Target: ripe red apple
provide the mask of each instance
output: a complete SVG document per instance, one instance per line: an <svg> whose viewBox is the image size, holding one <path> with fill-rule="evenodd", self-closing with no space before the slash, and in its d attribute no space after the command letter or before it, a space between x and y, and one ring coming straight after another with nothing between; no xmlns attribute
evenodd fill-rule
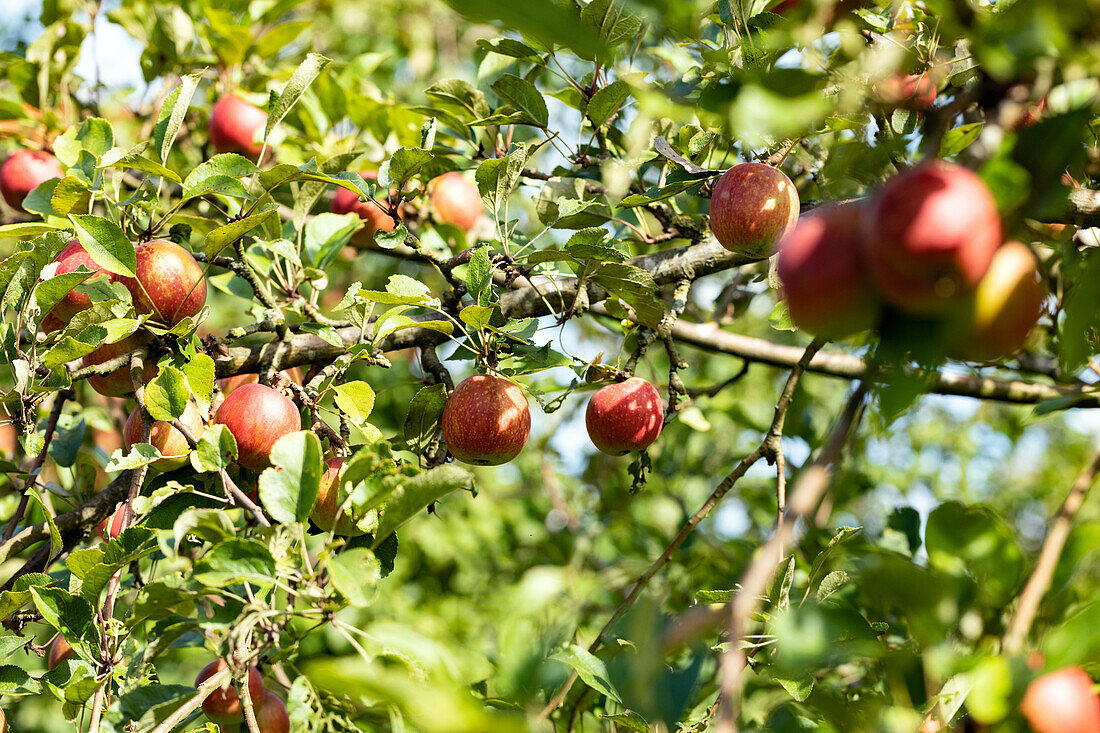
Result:
<svg viewBox="0 0 1100 733"><path fill-rule="evenodd" d="M769 12L777 14L781 14L801 4L801 0L783 0L773 7L769 9Z"/></svg>
<svg viewBox="0 0 1100 733"><path fill-rule="evenodd" d="M187 463L190 447L182 433L165 421L155 421L150 430L149 443L158 449L163 457L151 464L150 468L162 471L169 471L181 467ZM143 422L140 407L135 407L126 421L123 433L125 449L129 451L134 445L141 442ZM194 402L188 402L180 421L197 440L205 430L205 419Z"/></svg>
<svg viewBox="0 0 1100 733"><path fill-rule="evenodd" d="M65 177L58 159L46 151L20 149L12 153L0 167L0 193L9 206L21 211L23 199L41 184L52 179Z"/></svg>
<svg viewBox="0 0 1100 733"><path fill-rule="evenodd" d="M431 203L437 220L442 223L451 224L467 232L473 228L482 214L483 203L477 186L458 171L451 171L433 179L429 186L431 190Z"/></svg>
<svg viewBox="0 0 1100 733"><path fill-rule="evenodd" d="M215 722L234 722L243 720L243 715L238 694L231 680L223 686L215 690L202 704L203 711L209 719ZM247 676L248 693L258 714L265 702L265 690L261 675L256 667L249 666ZM224 670L228 663L220 659L206 666L198 675L195 682L196 688L207 679Z"/></svg>
<svg viewBox="0 0 1100 733"><path fill-rule="evenodd" d="M54 275L60 275L73 272L82 267L97 273L102 269L90 256L78 240L74 238L61 252L55 260L58 264ZM89 295L79 292L74 288L51 310L49 315L57 319L57 323L62 326L83 310L91 307L91 299ZM46 324L43 320L44 329Z"/></svg>
<svg viewBox="0 0 1100 733"><path fill-rule="evenodd" d="M239 387L245 384L258 383L259 379L259 373L243 373L218 380L218 385L224 396L227 396ZM281 375L298 384L302 384L304 376L302 370L298 367L291 367L280 372Z"/></svg>
<svg viewBox="0 0 1100 733"><path fill-rule="evenodd" d="M796 224L801 206L798 193L792 181L779 169L760 163L748 162L733 166L722 175L714 189L710 205L710 225L717 240L728 250L750 257L762 258L768 256L774 244Z"/></svg>
<svg viewBox="0 0 1100 733"><path fill-rule="evenodd" d="M0 711L0 733L8 733L8 726L6 716L2 709Z"/></svg>
<svg viewBox="0 0 1100 733"><path fill-rule="evenodd" d="M75 658L76 654L72 647L62 635L58 634L54 639L49 649L47 660L48 669L52 670L68 659Z"/></svg>
<svg viewBox="0 0 1100 733"><path fill-rule="evenodd" d="M936 84L927 71L920 74L907 74L900 71L878 82L874 88L877 96L884 106L891 109L904 109L914 111L927 111L933 104L937 96Z"/></svg>
<svg viewBox="0 0 1100 733"><path fill-rule="evenodd" d="M352 518L340 509L347 496L341 494L338 478L345 459L334 456L326 461L327 468L321 479L319 493L310 516L315 525L323 530L332 532L338 536L354 537L364 533L356 527Z"/></svg>
<svg viewBox="0 0 1100 733"><path fill-rule="evenodd" d="M259 733L290 733L290 720L283 700L277 695L270 691L265 691L263 706L256 714Z"/></svg>
<svg viewBox="0 0 1100 733"><path fill-rule="evenodd" d="M877 319L879 309L876 295L864 269L860 237L861 206L851 203L817 208L801 218L794 229L781 240L778 246L777 272L792 321L799 327L815 335L831 339L841 338L871 327Z"/></svg>
<svg viewBox="0 0 1100 733"><path fill-rule="evenodd" d="M1020 707L1034 733L1097 733L1100 729L1100 697L1092 690L1093 682L1087 673L1078 667L1068 667L1042 676L1031 682Z"/></svg>
<svg viewBox="0 0 1100 733"><path fill-rule="evenodd" d="M94 366L130 352L146 343L149 339L144 332L137 332L117 342L103 345L82 358L82 365L87 366ZM120 397L133 393L133 387L129 367L125 365L107 375L95 375L88 378L89 385L97 392L105 396ZM142 382L147 383L155 377L159 371L155 363L146 357L142 369Z"/></svg>
<svg viewBox="0 0 1100 733"><path fill-rule="evenodd" d="M110 540L117 539L121 533L123 528L123 513L121 505L109 517L105 517L97 526L95 532L95 536Z"/></svg>
<svg viewBox="0 0 1100 733"><path fill-rule="evenodd" d="M883 297L899 308L916 315L938 315L956 306L960 297L974 290L986 272L1001 241L1001 226L995 200L983 181L974 173L956 164L937 160L923 163L893 178L871 200L863 217L863 247L870 276Z"/></svg>
<svg viewBox="0 0 1100 733"><path fill-rule="evenodd" d="M261 384L246 384L237 388L220 404L215 416L215 422L226 426L235 438L238 449L238 464L253 470L262 470L270 465L270 451L277 440L287 434L298 431L302 425L299 410L292 401L276 390Z"/></svg>
<svg viewBox="0 0 1100 733"><path fill-rule="evenodd" d="M593 444L601 451L609 455L623 455L632 451L641 451L651 445L661 433L664 417L664 405L656 388L646 380L638 377L632 377L624 381L605 386L596 391L589 402L586 413L586 426Z"/></svg>
<svg viewBox="0 0 1100 733"><path fill-rule="evenodd" d="M376 204L370 201L362 200L355 192L342 188L337 188L331 203L331 212L337 214L356 213L364 223L364 227L356 232L351 239L353 243L369 245L374 242L376 231L391 232L396 228L393 219ZM360 176L365 179L377 179L376 171L365 170L360 172Z"/></svg>
<svg viewBox="0 0 1100 733"><path fill-rule="evenodd" d="M255 161L259 158L263 145L259 141L267 124L268 116L266 112L235 95L230 94L222 97L215 103L210 113L208 127L208 135L211 144L218 153L236 152Z"/></svg>
<svg viewBox="0 0 1100 733"><path fill-rule="evenodd" d="M515 458L526 444L530 432L531 418L526 396L518 385L501 376L489 374L480 374L469 377L458 385L447 400L442 417L442 433L451 454L458 460L469 464L490 466L503 464Z"/></svg>
<svg viewBox="0 0 1100 733"><path fill-rule="evenodd" d="M1018 131L1036 124L1042 118L1046 104L1046 98L1042 97L1037 102L1027 105L1019 116L1010 127L1014 130Z"/></svg>
<svg viewBox="0 0 1100 733"><path fill-rule="evenodd" d="M988 270L975 291L954 315L956 322L953 326L948 353L953 358L971 361L992 361L1015 354L1026 343L1028 336L1040 317L1045 294L1036 258L1028 246L1012 240L1004 244L995 254Z"/></svg>
<svg viewBox="0 0 1100 733"><path fill-rule="evenodd" d="M202 269L190 252L175 243L164 240L153 240L136 248L136 279L122 276L115 276L130 292L136 309L140 313L151 313L159 322L170 326L198 313L205 303L207 288Z"/></svg>

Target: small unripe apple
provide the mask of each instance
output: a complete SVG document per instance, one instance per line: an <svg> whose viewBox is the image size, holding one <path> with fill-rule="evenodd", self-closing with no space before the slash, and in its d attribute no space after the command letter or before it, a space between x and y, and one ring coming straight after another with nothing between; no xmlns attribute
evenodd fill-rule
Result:
<svg viewBox="0 0 1100 733"><path fill-rule="evenodd" d="M64 637L59 633L54 639L50 646L47 658L47 667L51 671L65 661L76 657L76 653Z"/></svg>
<svg viewBox="0 0 1100 733"><path fill-rule="evenodd" d="M142 332L137 332L114 343L104 344L82 358L82 365L87 366L94 366L126 354L147 343L148 337ZM105 375L94 375L88 378L89 385L97 392L105 396L119 397L131 394L134 390L128 365L124 365L118 369ZM142 382L147 383L155 377L159 370L152 360L146 357L142 367Z"/></svg>
<svg viewBox="0 0 1100 733"><path fill-rule="evenodd" d="M1045 295L1037 260L1028 246L1012 240L1004 244L995 254L988 270L975 291L955 314L955 321L948 352L952 358L971 361L991 361L1012 355L1023 347L1040 316Z"/></svg>
<svg viewBox="0 0 1100 733"><path fill-rule="evenodd" d="M875 87L875 92L880 101L887 107L893 109L904 109L914 111L927 111L933 104L937 96L936 84L927 71L920 74L907 74L900 71L880 81Z"/></svg>
<svg viewBox="0 0 1100 733"><path fill-rule="evenodd" d="M284 435L298 431L302 425L299 410L292 401L276 390L261 384L245 384L234 390L220 405L215 416L216 423L225 425L236 440L238 451L238 463L243 467L259 471L269 466L271 448Z"/></svg>
<svg viewBox="0 0 1100 733"><path fill-rule="evenodd" d="M58 264L54 275L60 275L73 272L83 267L94 272L100 272L101 268L86 251L78 239L74 238L61 252L55 260ZM89 295L78 291L74 288L50 311L50 315L56 318L58 323L62 326L83 310L91 307L91 299ZM47 326L43 321L43 327Z"/></svg>
<svg viewBox="0 0 1100 733"><path fill-rule="evenodd" d="M623 455L632 451L641 451L650 446L661 433L664 417L664 405L657 389L646 380L638 377L632 377L624 381L605 386L596 391L589 402L586 413L586 426L593 444L601 451L610 455Z"/></svg>
<svg viewBox="0 0 1100 733"><path fill-rule="evenodd" d="M1035 679L1029 686L1021 705L1021 710L1035 733L1097 733L1100 729L1100 697L1093 690L1093 681L1086 672L1078 667L1067 667Z"/></svg>
<svg viewBox="0 0 1100 733"><path fill-rule="evenodd" d="M259 379L259 373L245 373L219 379L218 384L223 396L227 396L239 387L245 384L258 383ZM280 372L281 375L298 384L302 384L304 376L302 370L298 367L291 367Z"/></svg>
<svg viewBox="0 0 1100 733"><path fill-rule="evenodd" d="M205 699L202 705L203 711L209 719L215 722L234 722L243 720L243 713L237 691L230 680ZM265 703L265 690L261 675L256 667L249 666L247 676L248 694L257 713ZM206 666L198 675L195 682L196 688L209 678L225 669L228 663L220 659Z"/></svg>
<svg viewBox="0 0 1100 733"><path fill-rule="evenodd" d="M976 174L956 164L938 160L923 163L893 178L870 201L863 217L863 247L870 276L882 296L900 309L915 315L933 315L942 313L956 306L960 298L976 288L1001 243L1001 226L996 203L988 188Z"/></svg>
<svg viewBox="0 0 1100 733"><path fill-rule="evenodd" d="M231 94L222 97L215 103L210 113L208 127L208 135L211 144L218 153L238 153L255 161L259 159L263 146L260 139L267 124L268 116L265 111L235 95Z"/></svg>
<svg viewBox="0 0 1100 733"><path fill-rule="evenodd" d="M156 447L163 457L150 465L151 470L170 471L187 464L190 447L183 434L166 421L155 421L151 427L148 443ZM129 415L123 431L125 450L129 452L134 445L141 442L143 423L140 407L135 407ZM205 430L205 421L198 407L192 402L188 402L180 421L197 440Z"/></svg>
<svg viewBox="0 0 1100 733"><path fill-rule="evenodd" d="M23 199L41 184L55 178L64 178L64 173L58 160L52 155L44 151L20 149L12 153L0 167L0 193L9 206L17 210L22 210Z"/></svg>
<svg viewBox="0 0 1100 733"><path fill-rule="evenodd" d="M879 311L878 301L864 268L860 237L862 206L850 203L817 208L801 218L796 226L778 245L777 272L791 319L800 328L818 336L831 339L841 338L871 327L877 319Z"/></svg>
<svg viewBox="0 0 1100 733"><path fill-rule="evenodd" d="M109 540L117 539L121 533L123 528L123 507L120 505L112 514L100 521L95 530L95 536Z"/></svg>
<svg viewBox="0 0 1100 733"><path fill-rule="evenodd" d="M290 733L290 720L283 700L277 695L270 691L265 691L263 706L256 714L259 733Z"/></svg>
<svg viewBox="0 0 1100 733"><path fill-rule="evenodd" d="M781 170L761 163L748 162L733 166L722 175L714 189L710 204L710 226L719 243L728 250L745 256L762 258L768 256L774 244L796 224L800 209L800 200L794 184Z"/></svg>
<svg viewBox="0 0 1100 733"><path fill-rule="evenodd" d="M202 269L190 252L175 243L165 240L153 240L136 248L136 279L117 275L114 277L130 291L136 310L140 313L151 313L159 322L170 326L199 313L206 301L207 288Z"/></svg>
<svg viewBox="0 0 1100 733"><path fill-rule="evenodd" d="M473 228L482 214L483 204L477 185L457 171L451 171L433 179L429 186L431 190L431 203L437 220L442 223L453 225L467 232Z"/></svg>
<svg viewBox="0 0 1100 733"><path fill-rule="evenodd" d="M342 457L334 457L326 460L326 470L322 476L318 496L310 515L314 524L322 530L333 532L335 535L352 537L362 535L364 531L358 530L352 517L340 509L347 497L340 492L339 474L344 462Z"/></svg>
<svg viewBox="0 0 1100 733"><path fill-rule="evenodd" d="M337 188L331 203L331 212L337 214L356 213L364 223L364 227L356 232L351 238L352 242L368 246L374 242L376 231L392 232L396 227L392 217L385 213L380 206L373 202L361 199L356 193L344 188ZM365 179L376 179L378 174L374 171L365 170L360 172L360 176Z"/></svg>
<svg viewBox="0 0 1100 733"><path fill-rule="evenodd" d="M492 466L507 463L517 456L526 443L530 433L531 417L526 396L517 384L501 376L490 374L480 374L469 377L458 385L447 400L442 416L442 432L449 451L458 460L469 464Z"/></svg>

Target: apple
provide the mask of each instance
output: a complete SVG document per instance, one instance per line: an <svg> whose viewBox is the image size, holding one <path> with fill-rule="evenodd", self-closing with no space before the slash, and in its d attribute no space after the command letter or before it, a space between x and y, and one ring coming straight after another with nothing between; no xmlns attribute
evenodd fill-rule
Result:
<svg viewBox="0 0 1100 733"><path fill-rule="evenodd" d="M458 171L451 171L435 178L429 185L431 192L431 204L438 222L453 225L467 232L473 228L482 215L483 203L477 186Z"/></svg>
<svg viewBox="0 0 1100 733"><path fill-rule="evenodd" d="M791 319L798 327L815 335L831 339L844 337L873 326L879 313L878 301L864 268L860 235L861 205L849 203L817 208L801 218L793 230L782 239L778 246L777 272Z"/></svg>
<svg viewBox="0 0 1100 733"><path fill-rule="evenodd" d="M1018 117L1010 126L1014 131L1018 131L1034 125L1042 118L1046 105L1046 97L1042 97L1035 103L1026 105Z"/></svg>
<svg viewBox="0 0 1100 733"><path fill-rule="evenodd" d="M148 342L148 336L142 332L136 332L114 343L104 344L82 358L82 365L87 366L94 366L130 352ZM120 397L133 393L133 386L128 365L124 365L118 369L106 375L94 375L88 378L89 385L97 392L105 396ZM142 382L147 383L155 377L159 371L155 363L146 358L142 368Z"/></svg>
<svg viewBox="0 0 1100 733"><path fill-rule="evenodd" d="M480 374L469 377L458 385L447 400L442 416L442 434L449 450L456 460L471 464L491 466L503 464L515 458L526 444L530 432L531 418L526 396L517 384L501 376L489 374Z"/></svg>
<svg viewBox="0 0 1100 733"><path fill-rule="evenodd" d="M278 439L301 428L301 417L298 409L292 401L276 390L261 384L245 384L234 390L218 407L215 417L216 423L225 425L235 438L238 450L238 463L243 467L258 471L270 466L270 450Z"/></svg>
<svg viewBox="0 0 1100 733"><path fill-rule="evenodd" d="M721 176L713 191L710 206L710 224L715 237L727 250L750 257L761 258L768 256L774 244L796 224L801 206L798 193L792 181L779 169L760 163L748 162L733 166Z"/></svg>
<svg viewBox="0 0 1100 733"><path fill-rule="evenodd" d="M2 709L0 711L0 733L8 733L8 726L6 716Z"/></svg>
<svg viewBox="0 0 1100 733"><path fill-rule="evenodd" d="M259 733L290 733L290 720L283 700L277 695L270 691L265 691L264 701L261 709L256 712L257 721Z"/></svg>
<svg viewBox="0 0 1100 733"><path fill-rule="evenodd" d="M875 93L884 106L891 109L904 109L914 111L927 111L933 104L937 96L937 89L935 83L927 71L920 74L908 74L900 71L878 82L875 87Z"/></svg>
<svg viewBox="0 0 1100 733"><path fill-rule="evenodd" d="M258 383L259 379L259 373L243 373L218 380L218 385L224 396L227 396L239 387L245 384ZM291 367L280 372L281 375L298 384L302 383L304 376L300 367Z"/></svg>
<svg viewBox="0 0 1100 733"><path fill-rule="evenodd" d="M206 301L207 288L202 268L189 251L174 243L164 240L153 240L136 248L136 278L115 275L114 279L121 283L130 291L135 307L139 313L151 313L161 323L170 326L199 313Z"/></svg>
<svg viewBox="0 0 1100 733"><path fill-rule="evenodd" d="M55 275L60 275L73 272L83 267L94 272L100 272L101 268L91 257L81 244L79 240L74 238L61 252L55 260L57 264ZM59 327L63 326L81 311L90 307L92 302L90 296L74 288L52 308L49 315L54 317ZM47 325L43 320L43 329Z"/></svg>
<svg viewBox="0 0 1100 733"><path fill-rule="evenodd" d="M47 666L49 670L52 670L68 659L75 658L76 654L67 640L59 633L54 639L49 649L47 659Z"/></svg>
<svg viewBox="0 0 1100 733"><path fill-rule="evenodd" d="M202 708L207 717L214 722L233 722L243 720L243 715L237 691L230 680L223 686L217 689L203 701ZM261 675L255 666L249 666L247 676L247 684L249 696L257 713L265 703L265 690ZM195 682L196 688L207 679L224 670L228 664L220 658L206 666L198 675Z"/></svg>
<svg viewBox="0 0 1100 733"><path fill-rule="evenodd" d="M769 12L777 14L781 14L800 5L802 0L783 0L773 7L769 9Z"/></svg>
<svg viewBox="0 0 1100 733"><path fill-rule="evenodd" d="M183 434L166 421L155 421L151 428L148 442L158 449L163 457L151 464L150 468L162 471L169 471L186 465L191 448ZM140 407L134 407L125 424L123 433L125 450L129 451L136 444L141 442L143 423ZM199 409L194 403L189 401L179 420L197 440L205 430L205 421Z"/></svg>
<svg viewBox="0 0 1100 733"><path fill-rule="evenodd" d="M656 388L646 380L638 377L632 377L621 382L605 386L596 391L589 402L586 412L586 426L593 444L601 451L609 455L623 455L632 451L641 451L651 445L661 433L664 419L664 404Z"/></svg>
<svg viewBox="0 0 1100 733"><path fill-rule="evenodd" d="M17 210L22 210L22 203L26 195L43 183L55 178L64 178L64 173L58 160L46 151L20 149L12 153L0 167L0 193L9 206Z"/></svg>
<svg viewBox="0 0 1100 733"><path fill-rule="evenodd" d="M110 540L117 539L121 533L123 528L123 515L122 506L119 506L109 517L105 517L97 526L95 531L95 535L102 538Z"/></svg>
<svg viewBox="0 0 1100 733"><path fill-rule="evenodd" d="M1021 710L1035 733L1097 733L1100 729L1100 697L1093 690L1093 681L1086 672L1078 667L1068 667L1042 676L1032 681L1028 687L1021 705Z"/></svg>
<svg viewBox="0 0 1100 733"><path fill-rule="evenodd" d="M995 254L987 272L962 308L955 312L949 343L948 354L953 358L970 361L987 362L1010 356L1022 348L1041 315L1045 293L1036 258L1028 246L1016 241L1011 241L1004 244Z"/></svg>
<svg viewBox="0 0 1100 733"><path fill-rule="evenodd" d="M255 161L259 159L263 146L258 140L262 135L268 120L267 112L235 95L231 94L222 97L215 103L210 113L208 127L208 135L211 144L218 153L238 153Z"/></svg>
<svg viewBox="0 0 1100 733"><path fill-rule="evenodd" d="M371 201L362 200L355 192L342 188L337 188L331 203L331 212L337 214L356 213L364 223L364 227L356 232L350 240L356 244L369 245L374 242L376 231L393 232L396 226L391 216L384 212L380 206ZM374 171L365 170L360 172L360 176L365 179L376 179L378 174Z"/></svg>
<svg viewBox="0 0 1100 733"><path fill-rule="evenodd" d="M923 163L891 179L870 201L863 217L863 249L869 274L881 295L892 304L913 315L936 315L956 307L961 297L974 290L986 272L1001 242L1001 225L995 200L984 182L974 173L954 163L936 160Z"/></svg>
<svg viewBox="0 0 1100 733"><path fill-rule="evenodd" d="M347 496L341 495L339 477L344 461L343 457L333 457L326 461L327 468L321 479L319 494L310 515L313 523L323 530L332 532L338 536L356 537L364 533L356 527L355 520L340 509Z"/></svg>

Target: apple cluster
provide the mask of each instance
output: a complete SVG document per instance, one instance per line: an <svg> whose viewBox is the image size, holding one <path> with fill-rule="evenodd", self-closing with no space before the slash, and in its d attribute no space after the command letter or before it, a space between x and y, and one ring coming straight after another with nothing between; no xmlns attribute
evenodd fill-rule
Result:
<svg viewBox="0 0 1100 733"><path fill-rule="evenodd" d="M247 673L247 685L248 695L251 700L260 733L290 733L290 720L283 700L272 691L266 690L259 670L254 666L249 666ZM231 683L227 683L215 690L203 701L202 708L204 713L211 721L221 724L238 724L244 721L244 714L238 693ZM227 663L220 658L206 666L198 675L195 682L196 688L211 677L226 669Z"/></svg>
<svg viewBox="0 0 1100 733"><path fill-rule="evenodd" d="M472 465L495 466L509 462L521 452L529 437L531 421L528 401L521 387L506 377L493 374L479 374L467 378L456 387L447 400L442 417L442 433L449 451L455 459ZM643 378L632 377L623 381L601 387L593 395L586 410L586 427L593 444L601 451L609 455L618 456L648 448L658 437L663 427L664 405L656 388Z"/></svg>
<svg viewBox="0 0 1100 733"><path fill-rule="evenodd" d="M835 340L878 325L887 310L935 323L941 330L946 355L960 360L987 362L1007 357L1021 349L1040 316L1045 295L1037 258L1025 244L1013 241L1002 243L1001 224L995 200L984 182L972 171L947 161L932 160L919 164L890 180L866 200L822 206L806 214L778 243L777 273L790 316L796 326L821 337Z"/></svg>

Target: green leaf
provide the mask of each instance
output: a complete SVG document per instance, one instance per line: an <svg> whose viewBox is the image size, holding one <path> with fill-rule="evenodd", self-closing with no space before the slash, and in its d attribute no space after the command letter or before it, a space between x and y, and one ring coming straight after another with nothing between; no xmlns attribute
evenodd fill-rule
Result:
<svg viewBox="0 0 1100 733"><path fill-rule="evenodd" d="M214 546L195 564L193 574L196 581L213 588L222 588L236 583L245 582L266 586L273 584L276 570L275 561L269 549L264 545L254 540L233 538Z"/></svg>
<svg viewBox="0 0 1100 733"><path fill-rule="evenodd" d="M435 467L408 480L389 495L385 511L374 534L376 547L380 543L407 521L431 504L456 490L472 488L473 476L466 470L454 465L444 465Z"/></svg>
<svg viewBox="0 0 1100 733"><path fill-rule="evenodd" d="M105 469L110 472L128 470L133 470L150 465L162 457L158 449L148 443L138 443L133 446L128 454L124 454L122 449L115 449Z"/></svg>
<svg viewBox="0 0 1100 733"><path fill-rule="evenodd" d="M42 222L23 222L0 225L0 239L23 239L40 235L44 233L56 231L60 229L58 226Z"/></svg>
<svg viewBox="0 0 1100 733"><path fill-rule="evenodd" d="M95 615L91 605L86 599L59 588L36 587L29 588L36 607L44 621L60 631L68 638L78 638L91 623Z"/></svg>
<svg viewBox="0 0 1100 733"><path fill-rule="evenodd" d="M955 155L969 147L979 136L985 123L977 122L962 125L947 132L941 141L939 157L944 158Z"/></svg>
<svg viewBox="0 0 1100 733"><path fill-rule="evenodd" d="M589 101L586 110L586 115L595 129L599 129L619 110L630 96L631 88L627 83L621 80L617 80L598 90Z"/></svg>
<svg viewBox="0 0 1100 733"><path fill-rule="evenodd" d="M362 607L370 605L374 590L381 577L380 563L372 551L366 548L351 548L333 557L326 567L334 586L353 606Z"/></svg>
<svg viewBox="0 0 1100 733"><path fill-rule="evenodd" d="M91 196L91 192L85 183L73 176L66 176L60 180L54 189L50 199L50 205L55 215L60 216L67 216L71 213L84 214L88 211Z"/></svg>
<svg viewBox="0 0 1100 733"><path fill-rule="evenodd" d="M487 306L469 305L460 312L460 319L469 326L474 329L481 329L488 325L491 318L496 308Z"/></svg>
<svg viewBox="0 0 1100 733"><path fill-rule="evenodd" d="M475 179L482 197L491 201L494 210L499 210L518 182L525 164L529 158L542 144L519 143L509 154L502 158L493 158L486 160L480 164L475 174Z"/></svg>
<svg viewBox="0 0 1100 733"><path fill-rule="evenodd" d="M656 283L649 272L636 266L623 263L609 263L601 266L591 278L594 282L632 307L641 323L655 329L664 315L664 305L656 296Z"/></svg>
<svg viewBox="0 0 1100 733"><path fill-rule="evenodd" d="M581 679L590 687L601 694L621 704L622 700L609 678L606 666L603 661L575 643L566 648L550 656L551 660L562 662L573 668Z"/></svg>
<svg viewBox="0 0 1100 733"><path fill-rule="evenodd" d="M611 714L603 713L597 713L601 719L608 720L623 729L638 731L640 733L651 733L651 728L644 718L637 713L632 711L626 711L624 712Z"/></svg>
<svg viewBox="0 0 1100 733"><path fill-rule="evenodd" d="M580 15L582 22L596 30L604 47L611 49L623 44L632 44L642 30L642 22L640 17L626 10L620 3L609 0L593 0L581 10Z"/></svg>
<svg viewBox="0 0 1100 733"><path fill-rule="evenodd" d="M276 208L271 208L217 228L207 234L204 252L207 258L211 258L217 255L224 249L266 222L270 218L279 216Z"/></svg>
<svg viewBox="0 0 1100 733"><path fill-rule="evenodd" d="M190 391L202 404L208 404L212 398L212 394L215 377L215 362L208 354L198 353L188 359L182 367L182 371L186 379Z"/></svg>
<svg viewBox="0 0 1100 733"><path fill-rule="evenodd" d="M189 74L181 77L181 83L168 94L161 106L153 132L154 149L159 155L161 162L165 163L190 105L191 100L201 78L201 74Z"/></svg>
<svg viewBox="0 0 1100 733"><path fill-rule="evenodd" d="M486 302L489 294L492 281L493 266L490 259L488 247L479 247L472 255L470 261L466 266L465 279L467 290L477 303L482 304Z"/></svg>
<svg viewBox="0 0 1100 733"><path fill-rule="evenodd" d="M836 592L847 583L848 577L847 573L841 570L837 570L831 572L824 577L820 583L816 592L816 600L820 603Z"/></svg>
<svg viewBox="0 0 1100 733"><path fill-rule="evenodd" d="M159 421L169 421L180 418L185 411L190 394L187 380L183 373L174 367L168 366L161 368L157 376L146 386L145 393L146 406L153 419Z"/></svg>
<svg viewBox="0 0 1100 733"><path fill-rule="evenodd" d="M399 190L405 186L412 178L416 176L425 165L435 157L431 152L417 148L409 148L403 147L396 150L390 158L379 167L378 176L378 185L384 188L395 188Z"/></svg>
<svg viewBox="0 0 1100 733"><path fill-rule="evenodd" d="M331 59L316 53L309 53L306 58L296 69L278 97L269 115L264 135L265 141L276 126L281 121L321 71L330 63Z"/></svg>
<svg viewBox="0 0 1100 733"><path fill-rule="evenodd" d="M408 414L403 424L403 435L407 443L420 446L426 444L435 434L438 429L439 423L447 398L446 386L441 383L420 388L410 403Z"/></svg>
<svg viewBox="0 0 1100 733"><path fill-rule="evenodd" d="M69 219L73 223L76 234L82 245L92 259L101 267L113 273L129 277L135 277L136 257L134 246L116 223L100 216L90 215L70 215Z"/></svg>
<svg viewBox="0 0 1100 733"><path fill-rule="evenodd" d="M157 162L135 153L129 153L109 162L105 158L99 167L108 167L139 170L171 181L178 184L182 183L182 179L176 173Z"/></svg>
<svg viewBox="0 0 1100 733"><path fill-rule="evenodd" d="M491 88L500 97L522 113L526 123L545 129L548 123L548 110L544 99L542 95L531 82L506 72L491 84Z"/></svg>
<svg viewBox="0 0 1100 733"><path fill-rule="evenodd" d="M235 439L231 432L223 425L215 424L207 429L199 439L196 449L190 455L191 465L199 472L212 472L227 468L237 457L237 448Z"/></svg>
<svg viewBox="0 0 1100 733"><path fill-rule="evenodd" d="M363 425L373 409L375 401L375 392L368 383L361 381L353 381L334 386L336 406L357 426Z"/></svg>
<svg viewBox="0 0 1100 733"><path fill-rule="evenodd" d="M966 575L974 579L978 596L990 608L1001 608L1013 598L1024 574L1024 558L1016 539L1016 532L991 509L983 506L967 506L954 501L941 504L928 517L925 533L925 543L930 567L950 575Z"/></svg>
<svg viewBox="0 0 1100 733"><path fill-rule="evenodd" d="M541 54L528 45L517 40L506 38L498 38L496 39L477 39L477 46L489 52L534 63L541 63Z"/></svg>
<svg viewBox="0 0 1100 733"><path fill-rule="evenodd" d="M271 457L274 467L266 469L259 478L259 494L264 507L276 521L286 524L305 521L308 517L318 496L321 476L323 472L321 442L312 431L299 431L281 437L272 448Z"/></svg>

